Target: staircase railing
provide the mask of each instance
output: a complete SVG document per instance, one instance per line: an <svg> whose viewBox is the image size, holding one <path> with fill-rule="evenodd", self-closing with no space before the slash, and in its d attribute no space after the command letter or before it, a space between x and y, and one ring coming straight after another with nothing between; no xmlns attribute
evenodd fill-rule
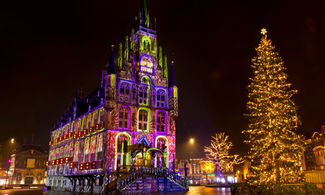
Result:
<svg viewBox="0 0 325 195"><path fill-rule="evenodd" d="M177 184L185 190L189 189L188 188L186 179L182 178L175 173L167 169L159 168L139 168L133 172L128 176L124 179L118 182L119 190L122 191L124 190L130 185L138 179L144 176L150 176L156 178L161 177L165 177L171 181Z"/></svg>

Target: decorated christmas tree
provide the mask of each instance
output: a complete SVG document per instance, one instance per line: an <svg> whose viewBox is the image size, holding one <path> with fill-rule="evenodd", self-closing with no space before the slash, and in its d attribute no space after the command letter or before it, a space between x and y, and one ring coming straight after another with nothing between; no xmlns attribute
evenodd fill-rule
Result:
<svg viewBox="0 0 325 195"><path fill-rule="evenodd" d="M257 56L253 58L251 66L252 70L252 74L248 88L248 95L249 99L247 103L248 115L249 122L248 129L243 131L247 139L246 142L250 147L248 157L251 163L250 172L250 177L251 181L261 184L282 183L297 183L301 178L301 162L303 142L303 138L295 133L300 122L297 116L297 108L292 98L297 92L297 90L293 90L287 80L286 68L281 58L267 35L266 29L261 29L262 37L258 47L256 48Z"/></svg>

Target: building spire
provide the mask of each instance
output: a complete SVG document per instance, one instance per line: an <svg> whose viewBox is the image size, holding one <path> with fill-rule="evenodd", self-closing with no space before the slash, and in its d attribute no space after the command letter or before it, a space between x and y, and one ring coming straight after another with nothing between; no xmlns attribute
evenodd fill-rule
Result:
<svg viewBox="0 0 325 195"><path fill-rule="evenodd" d="M171 63L170 68L169 87L177 86L176 85L176 83L174 69L174 62L172 59Z"/></svg>
<svg viewBox="0 0 325 195"><path fill-rule="evenodd" d="M112 45L111 48L111 52L108 66L107 73L110 74L115 74L114 58L114 45Z"/></svg>
<svg viewBox="0 0 325 195"><path fill-rule="evenodd" d="M146 0L142 0L140 12L140 17L141 15L140 19L142 20L140 21L141 23L139 24L145 27L149 28L149 13L147 9Z"/></svg>

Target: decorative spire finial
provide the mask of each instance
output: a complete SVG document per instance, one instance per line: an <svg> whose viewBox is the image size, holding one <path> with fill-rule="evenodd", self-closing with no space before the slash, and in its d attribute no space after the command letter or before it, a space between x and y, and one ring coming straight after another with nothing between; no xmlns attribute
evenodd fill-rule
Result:
<svg viewBox="0 0 325 195"><path fill-rule="evenodd" d="M140 24L144 26L145 27L149 28L149 10L148 12L147 7L146 0L142 0L142 3L140 11Z"/></svg>
<svg viewBox="0 0 325 195"><path fill-rule="evenodd" d="M111 45L111 50L110 57L108 65L108 70L107 68L108 72L106 73L111 74L115 74L115 70L114 59L114 45Z"/></svg>
<svg viewBox="0 0 325 195"><path fill-rule="evenodd" d="M267 33L267 32L266 28L262 28L261 30L261 34L264 35L268 34Z"/></svg>
<svg viewBox="0 0 325 195"><path fill-rule="evenodd" d="M174 68L174 60L172 60L170 66L170 72L169 83L169 87L177 86L176 85L175 75Z"/></svg>

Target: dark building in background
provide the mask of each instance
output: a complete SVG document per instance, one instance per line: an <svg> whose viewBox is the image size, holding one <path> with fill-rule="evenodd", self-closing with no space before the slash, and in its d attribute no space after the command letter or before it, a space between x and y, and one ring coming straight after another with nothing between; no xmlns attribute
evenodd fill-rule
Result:
<svg viewBox="0 0 325 195"><path fill-rule="evenodd" d="M35 145L24 145L19 147L15 153L11 155L10 167L8 172L9 178L9 185L34 185L45 184L46 178L46 163L48 158L48 154L41 146Z"/></svg>

